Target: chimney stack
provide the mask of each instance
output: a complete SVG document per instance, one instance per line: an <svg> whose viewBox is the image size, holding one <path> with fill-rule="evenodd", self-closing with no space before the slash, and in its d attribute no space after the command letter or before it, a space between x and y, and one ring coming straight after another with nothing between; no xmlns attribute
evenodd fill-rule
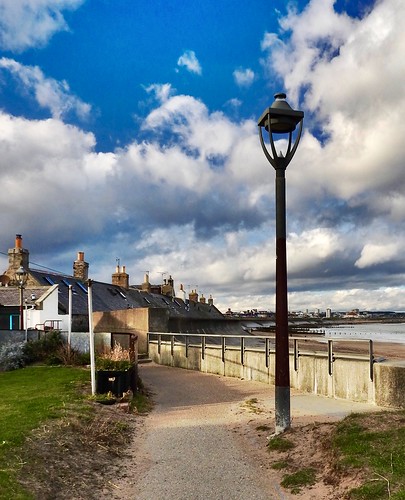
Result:
<svg viewBox="0 0 405 500"><path fill-rule="evenodd" d="M112 276L112 284L115 285L120 286L126 289L130 288L129 287L129 276L126 272L125 270L125 266L122 267L122 272L119 265L118 266L117 264L116 271Z"/></svg>
<svg viewBox="0 0 405 500"><path fill-rule="evenodd" d="M78 279L82 281L87 281L88 279L88 273L89 265L88 263L84 261L84 252L78 252L77 256L77 260L73 262L73 276Z"/></svg>
<svg viewBox="0 0 405 500"><path fill-rule="evenodd" d="M8 250L9 266L7 270L4 274L9 277L11 282L15 281L15 277L16 271L22 266L28 273L29 269L29 251L23 248L22 243L22 237L20 234L16 234L15 241L15 247Z"/></svg>
<svg viewBox="0 0 405 500"><path fill-rule="evenodd" d="M151 287L149 279L149 273L148 270L145 274L144 281L141 286L142 291L145 291L149 293L151 292Z"/></svg>

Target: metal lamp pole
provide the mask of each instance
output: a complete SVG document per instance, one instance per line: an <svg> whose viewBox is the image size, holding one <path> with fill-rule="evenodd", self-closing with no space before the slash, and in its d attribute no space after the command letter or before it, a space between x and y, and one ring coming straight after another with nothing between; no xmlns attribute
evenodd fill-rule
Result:
<svg viewBox="0 0 405 500"><path fill-rule="evenodd" d="M19 329L24 331L24 305L23 294L24 286L27 280L27 273L23 266L20 266L16 273L15 272L17 282L19 287L19 295L20 295L19 299L20 321Z"/></svg>
<svg viewBox="0 0 405 500"><path fill-rule="evenodd" d="M276 335L275 358L275 433L278 434L288 429L291 424L290 409L289 341L288 320L287 275L286 238L286 199L285 176L286 169L296 151L301 136L304 116L304 112L293 110L286 101L286 95L282 93L277 93L273 104L264 111L258 122L261 145L266 157L276 172L275 186L276 208ZM277 154L273 134L288 134L288 144L286 152ZM268 132L270 152L267 147L263 135L263 128ZM294 141L292 135L298 124L299 128Z"/></svg>

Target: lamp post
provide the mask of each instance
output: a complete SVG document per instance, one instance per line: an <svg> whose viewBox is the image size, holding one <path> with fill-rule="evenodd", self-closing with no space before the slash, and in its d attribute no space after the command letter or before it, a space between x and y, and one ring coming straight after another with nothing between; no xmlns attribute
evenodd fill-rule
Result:
<svg viewBox="0 0 405 500"><path fill-rule="evenodd" d="M296 151L302 131L304 112L293 110L286 101L286 94L279 93L274 96L275 100L271 106L265 110L258 121L260 140L263 151L267 159L276 171L275 187L276 209L276 335L275 358L275 433L278 434L288 429L291 423L290 414L290 388L289 355L288 309L287 286L286 228L286 214L285 175L286 169ZM275 134L288 134L288 144L286 152L277 154L274 139ZM263 134L264 129L268 134L270 149L266 145ZM297 133L293 141L293 133L299 125Z"/></svg>
<svg viewBox="0 0 405 500"><path fill-rule="evenodd" d="M20 266L17 270L15 274L16 276L16 280L19 287L20 295L19 305L20 313L20 324L19 326L20 330L24 330L24 311L23 290L27 280L28 275L26 271L23 267L24 266Z"/></svg>

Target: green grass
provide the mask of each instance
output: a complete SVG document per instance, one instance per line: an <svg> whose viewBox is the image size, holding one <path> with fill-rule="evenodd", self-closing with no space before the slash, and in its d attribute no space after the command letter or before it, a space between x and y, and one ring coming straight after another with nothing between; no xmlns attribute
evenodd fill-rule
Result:
<svg viewBox="0 0 405 500"><path fill-rule="evenodd" d="M277 435L272 437L269 441L267 445L268 450L271 451L285 452L292 449L295 446L293 442L289 440L285 437L281 435Z"/></svg>
<svg viewBox="0 0 405 500"><path fill-rule="evenodd" d="M286 488L289 488L294 495L300 492L302 487L309 486L314 484L316 480L316 473L315 469L311 468L305 468L291 474L286 474L281 482L281 485Z"/></svg>
<svg viewBox="0 0 405 500"><path fill-rule="evenodd" d="M357 499L384 499L389 497L393 499L405 499L405 412L403 410L392 412L382 412L371 416L354 414L348 417L338 424L332 442L340 457L337 466L341 469L360 468L367 471L367 481L360 487L352 491L350 498Z"/></svg>
<svg viewBox="0 0 405 500"><path fill-rule="evenodd" d="M136 408L139 414L144 414L148 413L152 410L153 406L153 404L149 396L140 392L134 394L130 404L132 409Z"/></svg>
<svg viewBox="0 0 405 500"><path fill-rule="evenodd" d="M84 382L88 382L90 376L89 372L81 368L36 366L8 372L0 372L0 499L6 499L10 498L17 499L31 498L31 496L19 487L16 478L18 471L18 449L23 443L29 432L48 419L60 417L65 409L81 399L79 388Z"/></svg>

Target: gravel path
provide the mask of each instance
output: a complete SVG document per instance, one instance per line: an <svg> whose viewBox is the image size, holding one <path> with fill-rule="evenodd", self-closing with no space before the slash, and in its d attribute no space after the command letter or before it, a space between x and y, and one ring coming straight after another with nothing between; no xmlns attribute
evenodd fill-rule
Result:
<svg viewBox="0 0 405 500"><path fill-rule="evenodd" d="M264 474L264 463L253 452L243 437L245 424L261 413L260 405L264 400L273 405L273 389L263 384L216 376L193 371L189 371L150 364L140 366L140 376L146 386L153 391L156 405L152 413L148 416L134 441L132 456L126 465L131 484L121 487L114 499L164 500L233 500L242 499L261 500L289 498L271 478L271 469ZM263 452L265 453L266 437L264 433L261 437Z"/></svg>
<svg viewBox="0 0 405 500"><path fill-rule="evenodd" d="M280 476L271 468L270 459L266 449L267 437L274 431L274 387L265 384L151 364L140 365L140 376L145 385L152 391L156 406L148 416L140 419L128 457L121 465L125 476L116 486L115 494L107 496L109 500L204 500L267 500L272 499L283 500L295 498L279 486ZM301 394L291 390L292 425L309 424L318 421L328 422L342 418L351 412L366 411L375 408L371 405ZM258 426L266 426L265 430L259 431Z"/></svg>

